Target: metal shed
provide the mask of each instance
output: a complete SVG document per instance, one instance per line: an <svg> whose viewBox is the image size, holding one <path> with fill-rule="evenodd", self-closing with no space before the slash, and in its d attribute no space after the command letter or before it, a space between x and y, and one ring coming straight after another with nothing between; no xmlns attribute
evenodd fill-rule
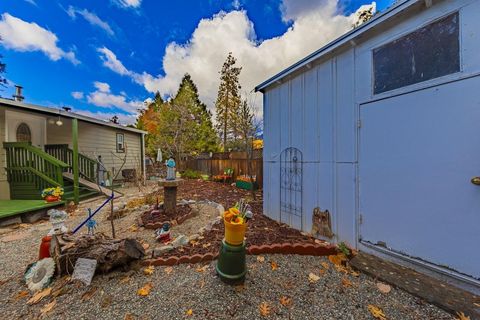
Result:
<svg viewBox="0 0 480 320"><path fill-rule="evenodd" d="M397 3L387 11L343 36L261 84L255 89L264 93L264 211L266 215L309 233L319 225L311 223L315 212L320 212L323 227L330 221L332 236L319 236L331 242L346 242L357 248L426 270L438 276L477 287L480 283L480 259L476 253L480 244L480 187L471 182L472 178L480 175L480 97L476 91L480 86L480 37L480 0L436 1L418 1L410 0Z"/></svg>

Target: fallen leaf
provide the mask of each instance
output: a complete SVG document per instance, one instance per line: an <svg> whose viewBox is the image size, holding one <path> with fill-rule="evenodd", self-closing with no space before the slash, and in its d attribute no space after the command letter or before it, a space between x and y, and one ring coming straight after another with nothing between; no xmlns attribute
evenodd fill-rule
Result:
<svg viewBox="0 0 480 320"><path fill-rule="evenodd" d="M462 312L458 312L456 313L458 317L457 320L470 320L470 317L466 315Z"/></svg>
<svg viewBox="0 0 480 320"><path fill-rule="evenodd" d="M46 304L40 311L42 316L44 316L49 313L53 309L56 304L56 300L54 300L51 302Z"/></svg>
<svg viewBox="0 0 480 320"><path fill-rule="evenodd" d="M193 310L191 309L189 309L185 312L186 316L192 316L193 314Z"/></svg>
<svg viewBox="0 0 480 320"><path fill-rule="evenodd" d="M270 307L267 302L262 302L259 306L259 311L261 315L265 317L269 315L271 311L270 308Z"/></svg>
<svg viewBox="0 0 480 320"><path fill-rule="evenodd" d="M166 267L164 270L164 272L168 275L173 272L173 268L171 267Z"/></svg>
<svg viewBox="0 0 480 320"><path fill-rule="evenodd" d="M329 268L329 264L326 262L322 262L321 264L324 269L328 270Z"/></svg>
<svg viewBox="0 0 480 320"><path fill-rule="evenodd" d="M102 308L106 308L110 306L113 300L112 296L110 295L105 295L103 299L102 298L101 306Z"/></svg>
<svg viewBox="0 0 480 320"><path fill-rule="evenodd" d="M205 285L205 280L201 279L203 280L200 280L199 285L200 288L203 288Z"/></svg>
<svg viewBox="0 0 480 320"><path fill-rule="evenodd" d="M262 256L257 256L257 261L261 263L263 263L265 260L266 259Z"/></svg>
<svg viewBox="0 0 480 320"><path fill-rule="evenodd" d="M239 293L244 291L245 289L245 285L243 284L238 284L234 286L235 290L235 291Z"/></svg>
<svg viewBox="0 0 480 320"><path fill-rule="evenodd" d="M81 297L82 301L87 301L91 299L95 294L97 290L97 287L91 287L89 290L84 293L83 293Z"/></svg>
<svg viewBox="0 0 480 320"><path fill-rule="evenodd" d="M143 244L142 242L142 246L144 250L147 250L150 246L148 243L144 242Z"/></svg>
<svg viewBox="0 0 480 320"><path fill-rule="evenodd" d="M282 296L280 299L280 303L285 307L287 307L291 306L292 302L292 299L286 296Z"/></svg>
<svg viewBox="0 0 480 320"><path fill-rule="evenodd" d="M375 319L381 320L385 320L387 319L385 314L384 314L383 310L376 306L372 305L368 305L368 309L369 311Z"/></svg>
<svg viewBox="0 0 480 320"><path fill-rule="evenodd" d="M204 236L199 236L198 239L201 240L205 238Z"/></svg>
<svg viewBox="0 0 480 320"><path fill-rule="evenodd" d="M192 246L193 247L194 247L199 244L199 242L194 240L191 240L190 243Z"/></svg>
<svg viewBox="0 0 480 320"><path fill-rule="evenodd" d="M149 266L145 268L144 267L143 273L146 275L152 275L154 273L155 269L156 268L152 265Z"/></svg>
<svg viewBox="0 0 480 320"><path fill-rule="evenodd" d="M206 265L202 267L198 267L197 266L196 271L202 273L200 272L204 272L208 270L209 266L210 265Z"/></svg>
<svg viewBox="0 0 480 320"><path fill-rule="evenodd" d="M275 261L271 261L271 267L272 271L276 271L274 270L278 269L278 266L276 262Z"/></svg>
<svg viewBox="0 0 480 320"><path fill-rule="evenodd" d="M153 287L152 283L146 283L142 288L138 289L137 294L141 296L145 296L149 295L150 292Z"/></svg>
<svg viewBox="0 0 480 320"><path fill-rule="evenodd" d="M360 273L353 270L351 270L350 274L355 277L359 277L360 275Z"/></svg>
<svg viewBox="0 0 480 320"><path fill-rule="evenodd" d="M347 278L343 277L345 278L342 278L342 285L345 287L349 287L353 285L351 281Z"/></svg>
<svg viewBox="0 0 480 320"><path fill-rule="evenodd" d="M65 294L69 293L71 290L65 287L61 287L53 290L51 295L55 298Z"/></svg>
<svg viewBox="0 0 480 320"><path fill-rule="evenodd" d="M126 275L128 276L126 276L122 278L121 278L119 282L122 284L128 283L130 280L131 279L130 276Z"/></svg>
<svg viewBox="0 0 480 320"><path fill-rule="evenodd" d="M203 248L207 248L211 246L211 243L207 243L202 245Z"/></svg>
<svg viewBox="0 0 480 320"><path fill-rule="evenodd" d="M344 262L348 261L347 260L346 256L342 253L338 253L337 255L329 255L328 257L329 261L335 265L339 266L343 266Z"/></svg>
<svg viewBox="0 0 480 320"><path fill-rule="evenodd" d="M391 291L391 287L390 285L379 282L376 285L378 289L381 293L387 294Z"/></svg>
<svg viewBox="0 0 480 320"><path fill-rule="evenodd" d="M348 274L346 273L348 273L348 269L341 265L334 265L334 266L336 270L336 271L344 273Z"/></svg>
<svg viewBox="0 0 480 320"><path fill-rule="evenodd" d="M28 290L24 290L19 292L15 295L14 299L17 301L26 297L29 295L29 291Z"/></svg>
<svg viewBox="0 0 480 320"><path fill-rule="evenodd" d="M50 287L37 292L30 300L28 300L27 304L35 304L39 302L44 298L50 295L52 291L52 288Z"/></svg>
<svg viewBox="0 0 480 320"><path fill-rule="evenodd" d="M133 232L139 231L138 230L138 226L136 224L132 224L128 229L128 231Z"/></svg>
<svg viewBox="0 0 480 320"><path fill-rule="evenodd" d="M125 320L134 320L134 316L130 313L126 313L128 314L125 314L124 319Z"/></svg>
<svg viewBox="0 0 480 320"><path fill-rule="evenodd" d="M318 282L317 281L321 278L313 273L310 273L308 277L309 281L312 283Z"/></svg>
<svg viewBox="0 0 480 320"><path fill-rule="evenodd" d="M324 275L326 272L326 270L324 269L320 269L319 272L320 275Z"/></svg>

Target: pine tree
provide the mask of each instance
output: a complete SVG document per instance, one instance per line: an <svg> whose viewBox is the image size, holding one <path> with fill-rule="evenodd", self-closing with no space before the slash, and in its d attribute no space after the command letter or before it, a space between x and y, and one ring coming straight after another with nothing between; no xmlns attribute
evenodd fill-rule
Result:
<svg viewBox="0 0 480 320"><path fill-rule="evenodd" d="M239 83L239 76L243 67L235 67L236 59L230 51L220 73L220 83L217 98L215 105L216 109L217 130L221 134L224 151L229 140L235 140L238 136L238 126L241 102L240 91L241 87Z"/></svg>

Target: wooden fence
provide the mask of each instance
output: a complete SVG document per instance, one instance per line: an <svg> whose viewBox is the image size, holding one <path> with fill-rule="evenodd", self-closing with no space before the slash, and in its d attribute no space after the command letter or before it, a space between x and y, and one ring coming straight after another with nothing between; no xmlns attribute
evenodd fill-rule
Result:
<svg viewBox="0 0 480 320"><path fill-rule="evenodd" d="M208 159L192 159L179 162L178 169L182 171L188 169L198 171L204 174L213 175L222 174L225 168L232 168L234 171L234 180L239 175L247 174L247 157L242 157L243 153L238 153L239 158L235 157L230 159L215 159L215 157ZM252 175L256 176L257 182L261 189L263 185L263 158L256 158L251 160ZM238 155L232 153L232 157Z"/></svg>

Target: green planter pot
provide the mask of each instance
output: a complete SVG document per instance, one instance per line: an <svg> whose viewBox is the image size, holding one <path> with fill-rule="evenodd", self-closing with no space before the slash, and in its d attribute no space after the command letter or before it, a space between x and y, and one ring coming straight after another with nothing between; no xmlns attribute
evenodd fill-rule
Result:
<svg viewBox="0 0 480 320"><path fill-rule="evenodd" d="M258 187L256 182L252 183L244 181L236 181L236 187L247 190L252 190L252 187L255 191Z"/></svg>
<svg viewBox="0 0 480 320"><path fill-rule="evenodd" d="M220 253L217 261L216 270L221 279L225 282L230 283L234 283L243 282L247 271L246 264L246 255L245 242L241 245L237 246L233 246L226 243L223 239L220 248Z"/></svg>

